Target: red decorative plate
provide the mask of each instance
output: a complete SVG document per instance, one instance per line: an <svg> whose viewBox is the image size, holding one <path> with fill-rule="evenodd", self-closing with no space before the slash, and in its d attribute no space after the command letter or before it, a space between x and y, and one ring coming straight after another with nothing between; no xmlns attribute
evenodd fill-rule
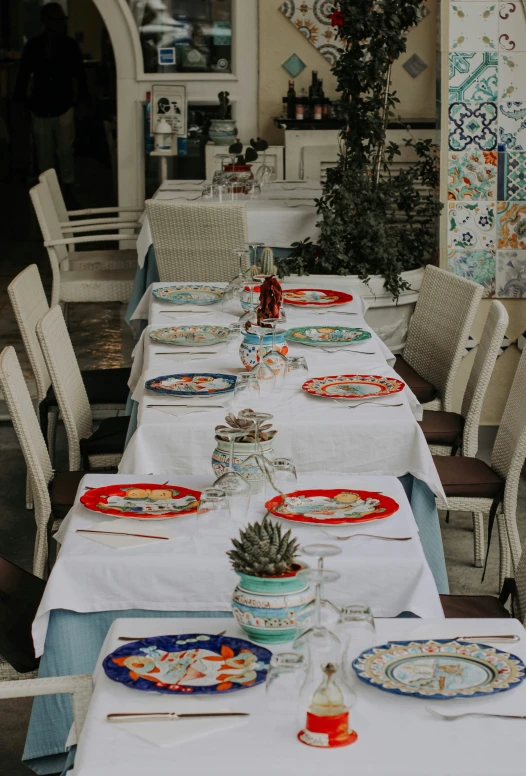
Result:
<svg viewBox="0 0 526 776"><path fill-rule="evenodd" d="M353 301L353 296L347 293L325 289L289 289L283 291L283 301L288 304L297 306L316 307L322 307L345 304Z"/></svg>
<svg viewBox="0 0 526 776"><path fill-rule="evenodd" d="M405 388L405 384L397 378L385 377L374 375L336 375L308 379L301 388L309 394L335 399L360 400L360 399L381 397L400 392Z"/></svg>
<svg viewBox="0 0 526 776"><path fill-rule="evenodd" d="M89 510L119 517L145 520L160 519L169 519L184 515L196 513L201 493L184 487L150 483L129 483L121 485L110 485L88 490L80 499L81 503Z"/></svg>
<svg viewBox="0 0 526 776"><path fill-rule="evenodd" d="M336 489L320 489L300 490L284 495L278 495L265 504L266 509L273 515L292 521L320 525L329 525L352 524L384 519L395 513L399 508L398 503L393 499L380 493L360 490L338 488Z"/></svg>

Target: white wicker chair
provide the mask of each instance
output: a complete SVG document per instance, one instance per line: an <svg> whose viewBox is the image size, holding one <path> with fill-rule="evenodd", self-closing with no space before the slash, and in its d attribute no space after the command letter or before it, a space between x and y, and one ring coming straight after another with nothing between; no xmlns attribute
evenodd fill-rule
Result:
<svg viewBox="0 0 526 776"><path fill-rule="evenodd" d="M451 411L453 390L455 380L462 356L482 294L482 286L433 266L427 266L415 312L410 322L407 340L403 353L403 361L436 389L438 397L423 404L425 409L439 409ZM403 367L398 358L394 369L404 378Z"/></svg>
<svg viewBox="0 0 526 776"><path fill-rule="evenodd" d="M97 432L93 435L93 417L88 398L62 312L58 305L50 309L37 324L37 334L51 379L67 435L69 452L69 471L77 471L83 468L82 463L89 463L89 469L105 469L117 466L121 458L129 419L125 417L114 417L103 420ZM109 440L117 435L123 439L117 444L117 449L105 454L92 454L82 455L81 450L81 439L85 443L96 440L97 434L99 439Z"/></svg>
<svg viewBox="0 0 526 776"><path fill-rule="evenodd" d="M247 232L246 209L243 204L199 204L178 200L148 200L145 205L150 225L160 280L171 282L188 280L210 282L231 280L239 270L239 261L234 251L246 245L248 239Z"/></svg>
<svg viewBox="0 0 526 776"><path fill-rule="evenodd" d="M501 587L505 577L511 576L511 571L517 569L521 553L521 544L517 528L516 514L518 490L521 471L526 457L526 349L522 355L512 385L495 442L491 459L491 470L487 469L488 476L492 469L492 473L503 480L502 498L451 495L452 488L450 483L449 494L446 479L455 477L455 466L457 472L461 472L462 461L474 461L470 458L434 456L434 460L445 489L448 505L437 499L437 508L443 510L472 512L480 522L482 514L490 515L490 527L495 514L498 528L500 551L500 574L499 578ZM475 532L475 565L481 566L484 553L482 528L479 524ZM484 467L483 462L478 462L479 467Z"/></svg>

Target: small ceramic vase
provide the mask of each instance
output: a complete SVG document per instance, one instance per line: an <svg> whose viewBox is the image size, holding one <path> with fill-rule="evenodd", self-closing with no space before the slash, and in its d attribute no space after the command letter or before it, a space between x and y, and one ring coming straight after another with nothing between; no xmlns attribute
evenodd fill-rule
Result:
<svg viewBox="0 0 526 776"><path fill-rule="evenodd" d="M243 340L240 346L239 352L242 363L249 371L255 367L259 361L260 340L257 335L245 332L243 336ZM276 333L276 349L285 357L288 352L288 346L284 338L286 332ZM263 343L265 354L272 349L273 339L271 333L264 336Z"/></svg>
<svg viewBox="0 0 526 776"><path fill-rule="evenodd" d="M237 134L237 129L235 120L227 119L226 120L214 119L211 123L209 134L210 138L216 145L227 146L231 145L235 141Z"/></svg>
<svg viewBox="0 0 526 776"><path fill-rule="evenodd" d="M234 471L238 473L246 479L253 486L256 493L257 486L262 484L265 480L264 474L254 460L245 466L245 460L256 453L256 447L255 443L245 442L235 442L234 447ZM225 441L216 437L216 447L212 455L212 467L215 474L216 478L228 471L230 456L230 442ZM272 463L274 456L272 444L274 440L261 441L259 445L260 451L266 460Z"/></svg>

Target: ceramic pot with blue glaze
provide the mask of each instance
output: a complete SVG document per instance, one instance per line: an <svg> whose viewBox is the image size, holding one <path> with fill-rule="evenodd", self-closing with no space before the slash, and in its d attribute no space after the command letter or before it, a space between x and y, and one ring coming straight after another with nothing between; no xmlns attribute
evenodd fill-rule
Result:
<svg viewBox="0 0 526 776"><path fill-rule="evenodd" d="M235 120L229 119L224 120L220 119L214 119L211 123L209 131L209 138L217 145L228 146L235 142L238 132Z"/></svg>
<svg viewBox="0 0 526 776"><path fill-rule="evenodd" d="M243 340L240 346L239 352L242 363L249 371L256 366L259 361L260 340L258 336L252 333L245 332L243 336ZM276 332L276 348L283 356L287 355L289 349L285 339L285 332ZM264 336L263 343L264 354L271 350L273 342L272 333Z"/></svg>
<svg viewBox="0 0 526 776"><path fill-rule="evenodd" d="M296 576L299 571L306 568L305 564L297 563L292 574L276 577L257 577L239 573L240 580L233 593L232 609L236 620L252 641L265 644L290 642L296 637L298 618L301 612L302 625L305 624L305 608L313 605L314 594L306 582Z"/></svg>
<svg viewBox="0 0 526 776"><path fill-rule="evenodd" d="M234 471L238 473L248 481L254 493L259 492L265 481L264 474L253 458L247 465L245 461L256 453L256 443L244 442L234 442ZM216 436L216 447L212 455L212 467L217 479L229 470L230 450L230 442L221 439ZM261 454L271 463L274 459L273 446L273 439L261 441L259 445Z"/></svg>

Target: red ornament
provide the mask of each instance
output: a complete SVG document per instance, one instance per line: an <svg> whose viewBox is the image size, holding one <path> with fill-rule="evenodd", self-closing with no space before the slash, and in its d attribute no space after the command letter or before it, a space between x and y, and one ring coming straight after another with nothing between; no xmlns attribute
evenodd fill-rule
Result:
<svg viewBox="0 0 526 776"><path fill-rule="evenodd" d="M334 10L334 11L330 18L332 26L337 27L342 27L345 21L345 17L344 16L340 11L336 10Z"/></svg>

